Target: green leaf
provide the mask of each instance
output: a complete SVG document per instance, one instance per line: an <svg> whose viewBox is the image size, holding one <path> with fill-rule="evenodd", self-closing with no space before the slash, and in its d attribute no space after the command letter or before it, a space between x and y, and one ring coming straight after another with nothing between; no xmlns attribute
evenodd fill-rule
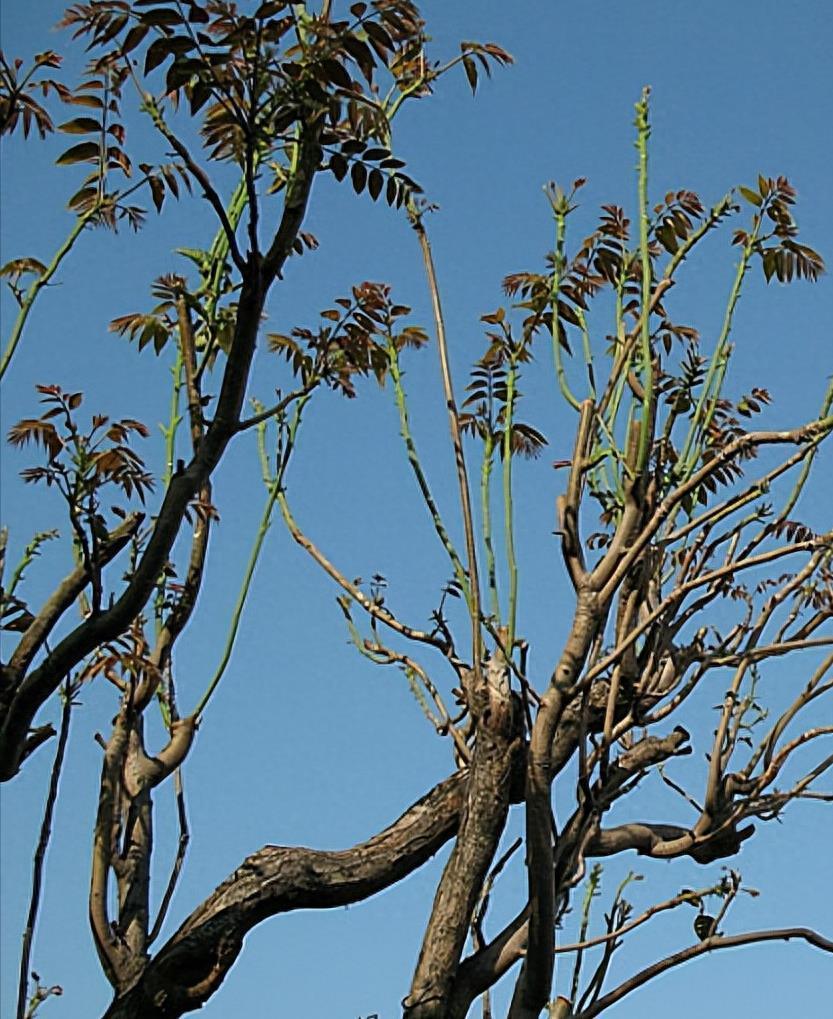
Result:
<svg viewBox="0 0 833 1019"><path fill-rule="evenodd" d="M760 207L762 203L762 198L758 193L744 186L740 186L739 190L741 194L747 201L756 206Z"/></svg>

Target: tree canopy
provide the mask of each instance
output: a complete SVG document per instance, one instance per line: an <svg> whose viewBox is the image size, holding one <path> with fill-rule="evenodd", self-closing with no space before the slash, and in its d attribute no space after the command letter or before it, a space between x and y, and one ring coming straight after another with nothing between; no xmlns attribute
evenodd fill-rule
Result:
<svg viewBox="0 0 833 1019"><path fill-rule="evenodd" d="M633 96L634 177L623 154L620 193L591 202L585 177L545 183L540 245L493 223L490 242L507 260L500 279L482 286L465 232L448 239L426 172L430 157L464 173L465 149L431 131L433 108L464 88L473 93L514 61L502 42L437 39L413 0L347 4L186 0L99 0L71 5L61 21L88 62L66 73L56 51L0 59L0 125L18 154L50 144L68 199L68 230L47 257L22 250L0 267L8 289L0 370L6 391L22 368L37 375L34 395L15 393L4 488L18 472L24 485L4 534L3 649L0 679L0 779L39 802L18 979L17 1016L58 1009L64 975L40 974L39 945L51 920L40 899L51 869L88 886L89 932L112 999L92 1006L108 1017L175 1017L212 1004L256 928L281 914L354 905L419 874L402 1008L407 1019L459 1019L470 1013L592 1018L689 960L748 944L800 941L806 951L833 952L830 932L791 917L756 924L742 903L760 896L740 867L768 827L829 802L833 534L818 480L833 423L829 358L800 399L787 399L742 321L748 293L814 285L825 272L815 229L804 239L793 176L765 172L705 199L685 181L655 181L652 89ZM49 836L65 801L92 838L79 859ZM802 357L803 336L776 337L781 374ZM478 329L448 308L477 283ZM315 268L329 244L345 254L332 279ZM428 134L432 152L407 144L409 117ZM411 244L405 280L386 245ZM61 342L69 379L57 378L49 345ZM54 195L23 194L36 220ZM107 253L98 273L84 271L86 249ZM100 342L76 335L92 309ZM65 305L45 337L41 307ZM787 835L768 842L788 865ZM368 240L379 277L363 271ZM148 232L172 255L141 246ZM352 825L328 816L336 799ZM316 957L303 980L329 966Z"/></svg>

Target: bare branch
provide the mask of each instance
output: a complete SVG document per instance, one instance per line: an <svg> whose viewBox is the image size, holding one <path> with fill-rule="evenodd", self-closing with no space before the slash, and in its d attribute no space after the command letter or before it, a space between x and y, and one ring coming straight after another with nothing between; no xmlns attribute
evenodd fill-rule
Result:
<svg viewBox="0 0 833 1019"><path fill-rule="evenodd" d="M454 395L449 363L444 321L431 248L421 216L412 206L409 213L412 225L417 235L424 261L433 308L444 391L449 418L457 475L466 545L472 633L472 654L474 689L474 697L478 696L482 682L480 667L482 654L480 594L473 517L459 415Z"/></svg>
<svg viewBox="0 0 833 1019"><path fill-rule="evenodd" d="M771 941L786 941L794 939L801 939L826 952L833 952L833 942L809 928L796 927L746 932L729 936L713 936L663 959L642 970L599 999L578 1015L575 1019L592 1019L627 995L653 978L676 966L714 950L735 947L748 944Z"/></svg>

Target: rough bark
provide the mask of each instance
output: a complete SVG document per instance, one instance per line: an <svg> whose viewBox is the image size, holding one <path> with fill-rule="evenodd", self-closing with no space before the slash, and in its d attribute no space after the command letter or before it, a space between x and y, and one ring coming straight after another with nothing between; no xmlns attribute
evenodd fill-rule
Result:
<svg viewBox="0 0 833 1019"><path fill-rule="evenodd" d="M439 884L409 994L403 1003L405 1019L446 1019L449 1015L449 1000L475 907L505 826L512 792L514 765L522 745L522 715L519 704L514 712L504 665L502 670L504 682L489 683L490 706L478 719L468 792L455 845ZM487 671L488 680L495 671L493 660Z"/></svg>
<svg viewBox="0 0 833 1019"><path fill-rule="evenodd" d="M105 1019L173 1019L201 1007L221 984L241 950L245 935L264 919L290 910L331 908L357 902L393 884L426 862L457 830L469 782L468 772L456 773L410 807L397 821L369 840L345 851L322 851L299 847L266 846L250 856L197 908L149 964L134 985L117 996L105 1013Z"/></svg>

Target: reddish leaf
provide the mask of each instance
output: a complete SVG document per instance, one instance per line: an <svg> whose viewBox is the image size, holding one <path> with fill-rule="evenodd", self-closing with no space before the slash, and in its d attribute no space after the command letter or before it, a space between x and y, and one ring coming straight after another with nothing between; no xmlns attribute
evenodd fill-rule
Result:
<svg viewBox="0 0 833 1019"><path fill-rule="evenodd" d="M55 162L59 165L70 165L82 162L98 162L100 155L100 147L98 143L89 141L74 146L64 152Z"/></svg>

